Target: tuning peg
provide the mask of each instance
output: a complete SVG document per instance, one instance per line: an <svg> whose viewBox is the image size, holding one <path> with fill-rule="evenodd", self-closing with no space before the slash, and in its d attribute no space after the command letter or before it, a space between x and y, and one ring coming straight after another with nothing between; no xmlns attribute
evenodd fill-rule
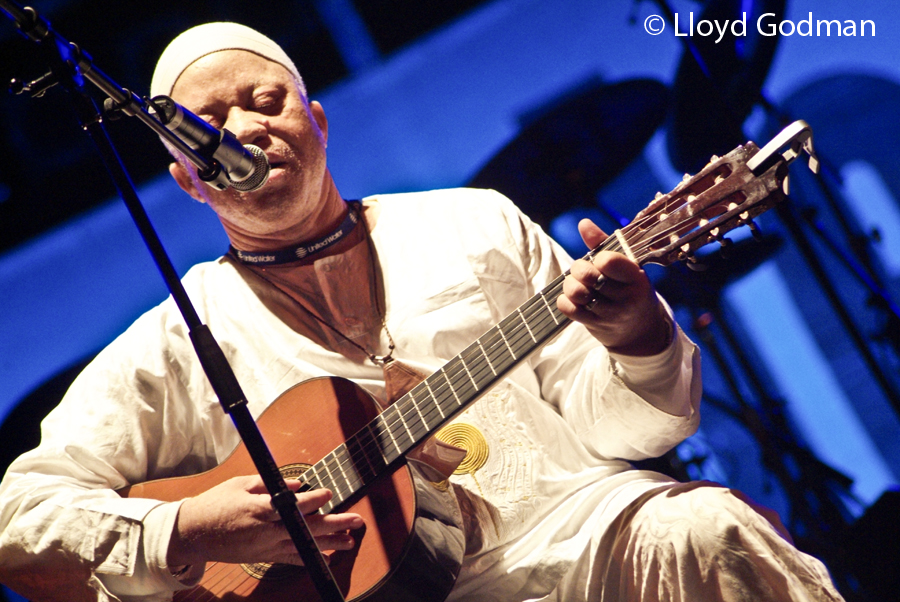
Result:
<svg viewBox="0 0 900 602"><path fill-rule="evenodd" d="M763 240L763 235L758 225L752 220L747 221L747 226L748 226L754 239L759 242Z"/></svg>
<svg viewBox="0 0 900 602"><path fill-rule="evenodd" d="M716 239L721 244L720 254L724 259L728 259L730 256L730 249L733 245L733 241L726 237L720 237Z"/></svg>
<svg viewBox="0 0 900 602"><path fill-rule="evenodd" d="M688 256L686 264L692 271L698 272L702 272L708 270L708 265L701 262L693 255L689 257Z"/></svg>

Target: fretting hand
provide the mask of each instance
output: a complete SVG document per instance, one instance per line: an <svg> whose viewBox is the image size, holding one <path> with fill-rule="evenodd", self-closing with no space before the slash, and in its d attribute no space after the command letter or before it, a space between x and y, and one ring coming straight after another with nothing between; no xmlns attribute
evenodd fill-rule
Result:
<svg viewBox="0 0 900 602"><path fill-rule="evenodd" d="M574 262L563 284L563 294L557 300L559 310L569 318L585 325L590 332L612 352L640 356L653 355L664 350L670 342L673 325L646 274L639 266L622 254L603 250L594 257L592 262L580 259ZM607 238L606 234L590 220L585 219L578 224L579 232L589 248L596 248Z"/></svg>

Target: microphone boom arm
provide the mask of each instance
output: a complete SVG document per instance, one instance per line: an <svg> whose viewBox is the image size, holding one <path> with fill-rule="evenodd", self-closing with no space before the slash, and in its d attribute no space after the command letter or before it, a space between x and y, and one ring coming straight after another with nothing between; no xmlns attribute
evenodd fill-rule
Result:
<svg viewBox="0 0 900 602"><path fill-rule="evenodd" d="M200 178L215 188L222 190L232 184L220 162L197 151L176 133L165 126L153 101L147 102L128 89L120 86L94 65L90 55L75 44L67 41L60 36L30 7L21 8L8 0L0 0L0 8L15 20L18 30L34 42L53 45L59 53L62 64L67 65L69 73L79 80L83 77L109 97L104 103L104 112L109 113L113 112L137 118L181 154L197 168ZM59 68L54 69L31 84L40 84L34 95L40 96L67 74L59 73ZM19 88L19 92L30 91L31 87L27 85Z"/></svg>

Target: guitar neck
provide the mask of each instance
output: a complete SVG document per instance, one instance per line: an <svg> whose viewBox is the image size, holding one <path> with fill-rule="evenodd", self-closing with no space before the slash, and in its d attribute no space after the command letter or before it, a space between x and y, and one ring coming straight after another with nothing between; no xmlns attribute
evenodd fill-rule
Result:
<svg viewBox="0 0 900 602"><path fill-rule="evenodd" d="M335 496L320 512L327 513L362 489L385 471L387 466L401 459L487 391L510 371L564 328L571 321L557 309L556 300L561 294L566 271L440 368L391 405L365 427L306 471L301 478L310 488L324 487L331 490ZM619 241L613 236L585 257L590 257L602 250L619 250Z"/></svg>
<svg viewBox="0 0 900 602"><path fill-rule="evenodd" d="M399 460L483 394L514 367L565 327L570 321L556 308L556 300L561 294L566 271L369 423L306 471L301 478L309 488L329 488L335 496L320 512L326 513L350 498L382 474L387 466ZM716 157L694 177L686 176L682 183L666 195L658 193L656 199L634 219L585 256L588 260L601 251L608 250L623 253L640 265L651 263L666 265L689 258L699 248L721 238L728 230L747 223L785 197L780 186L787 173L787 164L780 160L757 177L746 163L760 150L751 141L722 157Z"/></svg>

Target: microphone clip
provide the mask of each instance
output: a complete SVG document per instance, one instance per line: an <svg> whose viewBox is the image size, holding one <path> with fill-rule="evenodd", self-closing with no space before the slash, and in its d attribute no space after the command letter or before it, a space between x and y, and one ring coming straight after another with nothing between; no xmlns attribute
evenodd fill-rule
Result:
<svg viewBox="0 0 900 602"><path fill-rule="evenodd" d="M220 130L214 127L177 103L170 97L161 95L148 100L147 103L163 126L178 137L186 145L209 162L206 168L198 166L198 177L212 187L221 190L232 187L240 191L252 191L260 187L267 181L269 173L268 159L262 150L254 145L243 145L232 132L224 128Z"/></svg>

